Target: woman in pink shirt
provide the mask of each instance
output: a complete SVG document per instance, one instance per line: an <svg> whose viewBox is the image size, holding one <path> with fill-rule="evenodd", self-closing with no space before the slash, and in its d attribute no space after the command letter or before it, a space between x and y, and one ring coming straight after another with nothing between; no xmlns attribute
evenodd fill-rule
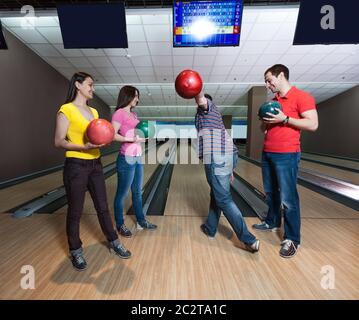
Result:
<svg viewBox="0 0 359 320"><path fill-rule="evenodd" d="M139 101L139 93L138 89L132 86L123 86L119 93L116 110L112 117L112 123L116 133L114 140L121 142L121 146L117 161L118 184L114 204L114 211L117 230L122 236L129 237L133 236L131 232L124 223L124 202L131 186L133 205L137 221L137 229L148 229L155 230L157 226L147 221L143 212L142 203L143 167L141 159L142 152L141 143L146 140L137 136L135 132L136 125L140 122L136 113L132 111L137 105Z"/></svg>

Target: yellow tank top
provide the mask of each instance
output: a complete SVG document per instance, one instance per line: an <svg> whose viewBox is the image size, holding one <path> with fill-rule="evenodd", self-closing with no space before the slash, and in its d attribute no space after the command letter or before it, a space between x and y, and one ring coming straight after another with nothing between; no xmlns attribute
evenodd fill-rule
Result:
<svg viewBox="0 0 359 320"><path fill-rule="evenodd" d="M68 141L78 145L85 145L87 141L86 136L86 129L90 121L85 118L81 113L79 109L72 103L69 103L62 105L58 112L58 113L62 112L70 122L66 137ZM92 159L96 159L100 157L100 151L99 148L82 151L74 151L66 150L66 157L69 158ZM92 113L95 119L99 117L98 113L96 109L90 107Z"/></svg>

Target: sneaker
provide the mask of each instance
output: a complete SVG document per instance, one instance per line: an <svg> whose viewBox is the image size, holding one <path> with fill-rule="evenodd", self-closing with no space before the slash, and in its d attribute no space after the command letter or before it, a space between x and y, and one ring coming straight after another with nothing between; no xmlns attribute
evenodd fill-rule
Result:
<svg viewBox="0 0 359 320"><path fill-rule="evenodd" d="M296 255L299 245L296 245L292 240L286 239L281 244L282 247L281 248L279 253L281 257L286 258L290 258Z"/></svg>
<svg viewBox="0 0 359 320"><path fill-rule="evenodd" d="M157 229L157 225L153 224L146 220L142 221L144 222L137 222L137 229L140 230L146 229L150 230L154 230Z"/></svg>
<svg viewBox="0 0 359 320"><path fill-rule="evenodd" d="M83 253L78 253L76 254L71 254L71 261L74 268L79 271L83 271L83 270L87 269L87 263L82 254Z"/></svg>
<svg viewBox="0 0 359 320"><path fill-rule="evenodd" d="M261 242L257 239L253 242L255 243L249 244L245 244L245 246L248 251L252 253L255 253L259 251L260 243Z"/></svg>
<svg viewBox="0 0 359 320"><path fill-rule="evenodd" d="M206 234L209 239L212 240L214 239L214 235L211 235L206 225L204 224L203 223L200 227L203 233Z"/></svg>
<svg viewBox="0 0 359 320"><path fill-rule="evenodd" d="M123 224L119 227L117 227L117 231L120 232L118 233L127 238L133 237L132 236L132 235L131 231L127 228L125 224Z"/></svg>
<svg viewBox="0 0 359 320"><path fill-rule="evenodd" d="M126 259L130 258L132 254L131 253L131 252L124 247L119 241L115 241L111 243L110 244L110 248L109 246L110 252L112 251L121 258Z"/></svg>
<svg viewBox="0 0 359 320"><path fill-rule="evenodd" d="M281 229L278 227L270 227L267 223L263 222L259 224L254 224L252 227L257 230L262 231L266 231L277 232Z"/></svg>

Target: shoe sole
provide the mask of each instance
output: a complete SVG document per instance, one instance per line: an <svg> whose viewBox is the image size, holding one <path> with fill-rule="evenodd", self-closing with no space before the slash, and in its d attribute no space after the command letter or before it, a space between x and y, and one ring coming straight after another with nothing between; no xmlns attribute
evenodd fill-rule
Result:
<svg viewBox="0 0 359 320"><path fill-rule="evenodd" d="M294 257L296 255L299 248L299 246L298 246L294 254L290 256L285 256L280 253L279 252L280 257L287 259L290 258Z"/></svg>
<svg viewBox="0 0 359 320"><path fill-rule="evenodd" d="M122 259L128 259L132 257L132 255L131 255L127 257L122 256L115 253L115 255Z"/></svg>
<svg viewBox="0 0 359 320"><path fill-rule="evenodd" d="M158 229L156 228L150 228L136 227L137 230L143 230L154 231Z"/></svg>
<svg viewBox="0 0 359 320"><path fill-rule="evenodd" d="M280 230L279 228L265 229L258 229L254 227L252 228L255 230L265 232L279 232Z"/></svg>
<svg viewBox="0 0 359 320"><path fill-rule="evenodd" d="M110 250L109 248L111 255L112 253L122 259L128 259L132 257L132 254L130 254L130 255L126 257L127 256L121 256L121 255L117 253L111 248Z"/></svg>
<svg viewBox="0 0 359 320"><path fill-rule="evenodd" d="M294 257L297 253L297 250L293 255L289 256L285 256L279 253L280 257L287 259Z"/></svg>
<svg viewBox="0 0 359 320"><path fill-rule="evenodd" d="M73 269L79 272L81 272L87 270L88 267L86 266L85 268L81 269L77 268L74 266L73 265Z"/></svg>
<svg viewBox="0 0 359 320"><path fill-rule="evenodd" d="M125 235L121 233L119 233L120 235L126 238L130 238L134 235L130 234L132 235Z"/></svg>

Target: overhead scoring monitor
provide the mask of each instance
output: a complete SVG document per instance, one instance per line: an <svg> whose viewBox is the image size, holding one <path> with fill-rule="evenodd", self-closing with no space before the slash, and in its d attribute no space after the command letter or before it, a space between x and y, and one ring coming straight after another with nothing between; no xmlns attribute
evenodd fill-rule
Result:
<svg viewBox="0 0 359 320"><path fill-rule="evenodd" d="M235 0L231 1L175 1L173 7L173 47L186 47L235 46L239 46L241 30L241 24L243 8L242 0Z"/></svg>

